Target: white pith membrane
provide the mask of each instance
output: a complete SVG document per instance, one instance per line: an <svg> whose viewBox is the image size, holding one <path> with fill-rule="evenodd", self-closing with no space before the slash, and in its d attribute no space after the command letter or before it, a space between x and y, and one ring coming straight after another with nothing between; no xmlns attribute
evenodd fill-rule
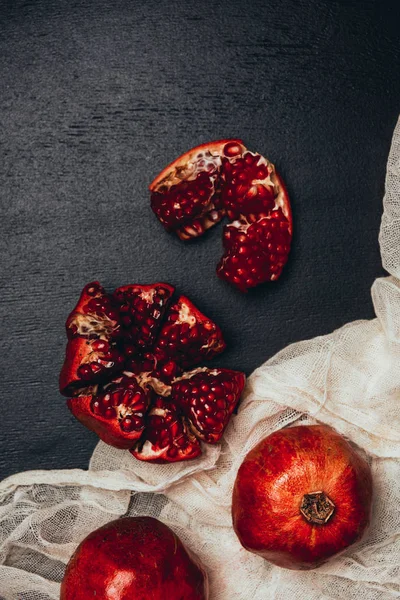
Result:
<svg viewBox="0 0 400 600"><path fill-rule="evenodd" d="M146 394L146 390L140 383L137 376L128 371L123 371L120 376L105 384L102 389L101 397L111 399L112 392L108 391L108 389L116 384L119 384L123 381L124 377L135 379L141 389L134 393L142 393ZM144 417L144 412L135 410L131 403L128 405L123 402L119 404L110 406L115 410L116 417L121 421L127 417L134 415L140 417ZM124 394L134 394L132 390L127 389ZM98 400L94 401L98 403ZM94 395L93 399L95 399Z"/></svg>
<svg viewBox="0 0 400 600"><path fill-rule="evenodd" d="M218 375L220 372L220 370L215 368L216 369L210 369L206 367L198 367L194 369L185 373L181 376L174 379L173 383L174 383L185 380L190 379L194 376L200 373L208 372L211 375Z"/></svg>
<svg viewBox="0 0 400 600"><path fill-rule="evenodd" d="M189 156L185 155L184 162L173 165L168 174L154 187L153 191L163 193L167 191L173 186L186 181L194 181L201 172L211 172L215 171L215 175L210 177L211 181L216 178L218 172L221 166L221 152L213 152L204 149L199 152Z"/></svg>
<svg viewBox="0 0 400 600"><path fill-rule="evenodd" d="M204 445L203 454L195 460L165 465L153 465L135 460L129 452L116 449L101 442L96 447L88 469L33 471L14 475L0 484L0 596L6 600L59 600L61 579L67 562L81 540L93 530L120 516L148 515L159 519L170 527L188 548L199 556L210 578L210 600L286 600L290 598L309 600L395 600L400 594L400 420L399 401L400 377L400 120L394 135L388 162L383 215L379 238L383 266L390 275L375 280L371 291L376 318L349 323L329 334L290 345L255 370L248 380L238 415L233 415L220 446ZM374 502L371 525L362 541L314 571L290 571L274 567L241 547L231 527L231 492L238 468L246 454L268 435L284 426L315 423L316 419L333 427L367 456L373 474ZM264 335L268 338L268 322L266 318Z"/></svg>
<svg viewBox="0 0 400 600"><path fill-rule="evenodd" d="M147 303L152 304L155 296L158 292L155 288L153 288L149 290L143 290L138 294L140 298L147 302Z"/></svg>
<svg viewBox="0 0 400 600"><path fill-rule="evenodd" d="M95 339L99 339L108 341L113 334L118 330L119 326L117 322L111 319L106 315L99 316L94 313L82 313L76 312L69 318L67 327L73 331L74 335L77 335L88 338L90 336L96 335Z"/></svg>
<svg viewBox="0 0 400 600"><path fill-rule="evenodd" d="M180 302L180 308L178 312L178 318L176 322L179 324L182 324L187 323L191 329L195 324L196 326L197 321L196 317L191 313L191 308L186 304L184 300Z"/></svg>

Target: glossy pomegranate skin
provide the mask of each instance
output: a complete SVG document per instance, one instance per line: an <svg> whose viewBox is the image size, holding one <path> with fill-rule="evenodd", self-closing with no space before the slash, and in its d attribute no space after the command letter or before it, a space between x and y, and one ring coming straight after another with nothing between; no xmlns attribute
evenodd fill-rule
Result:
<svg viewBox="0 0 400 600"><path fill-rule="evenodd" d="M372 498L372 479L369 465L342 436L326 425L291 427L275 432L260 442L245 458L238 472L233 491L232 507L233 527L242 545L248 550L278 566L290 569L310 569L315 568L360 539L369 524ZM317 492L323 492L332 507L326 515L326 522L308 521L300 510L304 499Z"/></svg>
<svg viewBox="0 0 400 600"><path fill-rule="evenodd" d="M60 600L92 600L96 598L103 600L208 600L208 581L207 576L199 560L193 553L189 552L171 529L156 519L148 517L128 517L111 522L93 532L82 541L68 563L61 587Z"/></svg>
<svg viewBox="0 0 400 600"><path fill-rule="evenodd" d="M224 253L217 267L217 275L235 286L243 292L264 282L278 280L289 255L292 236L292 213L287 190L274 165L264 157L247 149L241 140L232 139L215 141L195 147L184 154L163 169L150 185L152 210L168 232L174 232L183 240L189 240L202 235L225 216L231 221L224 229Z"/></svg>

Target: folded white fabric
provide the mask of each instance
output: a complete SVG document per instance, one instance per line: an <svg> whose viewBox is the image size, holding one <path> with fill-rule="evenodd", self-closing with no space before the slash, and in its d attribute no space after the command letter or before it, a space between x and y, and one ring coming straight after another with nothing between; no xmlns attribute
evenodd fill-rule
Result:
<svg viewBox="0 0 400 600"><path fill-rule="evenodd" d="M387 170L384 210L379 238L383 265L391 275L376 280L372 288L376 319L350 323L329 335L291 345L256 370L249 379L238 415L232 418L221 447L207 449L202 457L192 462L150 467L134 459L130 454L99 443L93 455L88 471L33 471L12 476L0 484L0 600L57 600L65 564L78 543L92 530L121 515L152 515L169 524L203 561L211 576L211 600L286 600L291 596L308 600L343 599L384 600L400 596L400 120L394 134ZM364 540L327 564L312 572L288 571L274 567L243 549L235 537L231 525L231 492L238 468L247 452L264 437L278 428L300 422L312 422L316 420L327 423L356 443L367 456L372 468L375 492L372 524Z"/></svg>

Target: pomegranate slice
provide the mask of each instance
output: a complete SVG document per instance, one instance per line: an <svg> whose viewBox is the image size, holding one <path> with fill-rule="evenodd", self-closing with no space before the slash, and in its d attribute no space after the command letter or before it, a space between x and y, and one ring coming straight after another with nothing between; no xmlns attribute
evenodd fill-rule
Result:
<svg viewBox="0 0 400 600"><path fill-rule="evenodd" d="M214 369L200 368L186 374L172 384L172 399L182 409L189 420L192 429L196 436L207 443L216 443L220 440L232 414L241 396L245 382L245 377L243 373L226 369Z"/></svg>
<svg viewBox="0 0 400 600"><path fill-rule="evenodd" d="M267 216L252 222L249 217L240 216L237 220L224 227L224 243L225 253L217 268L217 272L220 277L236 285L242 292L265 281L272 281L278 279L287 260L290 249L291 235L288 222L280 208L273 211Z"/></svg>
<svg viewBox="0 0 400 600"><path fill-rule="evenodd" d="M132 455L143 461L151 462L159 464L170 462L176 462L195 458L201 454L201 450L200 443L192 433L184 416L179 413L175 404L171 402L171 399L158 396L153 402L147 418L146 428L143 436L139 443L131 451Z"/></svg>
<svg viewBox="0 0 400 600"><path fill-rule="evenodd" d="M122 324L122 328L127 337L131 339L139 350L147 349L153 345L167 307L175 288L165 283L157 283L150 285L129 285L118 288L114 293L114 297L118 303L120 316Z"/></svg>
<svg viewBox="0 0 400 600"><path fill-rule="evenodd" d="M225 140L201 145L189 151L163 170L150 186L152 209L168 231L175 231L182 240L200 236L226 214L233 222L224 229L224 246L226 251L217 268L217 274L243 291L264 282L278 279L289 256L292 233L292 215L287 191L273 164L259 154L248 151L240 140Z"/></svg>
<svg viewBox="0 0 400 600"><path fill-rule="evenodd" d="M167 231L175 231L181 239L189 239L199 236L221 220L225 212L220 200L220 175L222 160L225 151L230 156L240 155L245 148L240 140L223 140L201 145L187 152L165 168L162 172L150 185L152 209Z"/></svg>
<svg viewBox="0 0 400 600"><path fill-rule="evenodd" d="M77 304L68 317L66 322L67 338L71 339L78 336L90 338L110 339L118 336L120 329L119 314L111 297L98 282L91 282L85 286L82 292Z"/></svg>
<svg viewBox="0 0 400 600"><path fill-rule="evenodd" d="M69 397L68 406L75 417L107 443L116 447L131 449L136 458L150 462L171 462L193 459L202 452L199 440L214 443L219 440L238 401L244 384L244 375L235 371L200 368L186 374L184 370L212 357L224 350L225 344L220 328L197 309L189 299L182 295L172 303L173 286L162 283L144 286L135 284L119 288L110 296L96 281L85 287L75 308L67 319L68 342L65 359L60 376L60 391ZM205 405L203 394L208 385L210 389Z"/></svg>
<svg viewBox="0 0 400 600"><path fill-rule="evenodd" d="M87 339L80 337L69 340L67 344L65 360L59 378L60 390L63 395L75 395L80 393L80 388L88 386L105 379L123 367L124 362L124 358L117 348L108 341L101 339Z"/></svg>
<svg viewBox="0 0 400 600"><path fill-rule="evenodd" d="M68 406L74 416L92 430L96 432L103 441L116 447L126 449L131 447L140 437L144 429L145 421L145 414L149 405L149 392L141 387L133 374L125 371L124 374L106 385L95 394L78 396L68 400Z"/></svg>
<svg viewBox="0 0 400 600"><path fill-rule="evenodd" d="M224 350L226 346L220 328L197 309L187 297L182 296L170 307L166 317L166 321L159 334L154 353L160 364L172 359L184 368L190 367L203 360L208 360Z"/></svg>
<svg viewBox="0 0 400 600"><path fill-rule="evenodd" d="M65 361L60 376L60 391L66 395L75 394L80 387L84 387L101 380L122 367L124 358L116 346L116 341L120 334L120 318L112 299L98 282L93 282L85 286L76 306L67 318L66 327L68 341Z"/></svg>

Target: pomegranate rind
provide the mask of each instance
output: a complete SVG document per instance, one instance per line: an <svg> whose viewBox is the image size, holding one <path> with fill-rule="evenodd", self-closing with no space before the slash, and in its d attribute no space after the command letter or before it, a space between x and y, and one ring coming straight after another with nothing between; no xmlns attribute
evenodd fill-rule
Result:
<svg viewBox="0 0 400 600"><path fill-rule="evenodd" d="M99 415L94 415L91 406L95 396L93 395L82 395L67 400L67 405L73 416L89 429L97 434L102 441L119 449L130 449L142 435L144 428L140 431L122 432L116 422L116 419L107 419Z"/></svg>
<svg viewBox="0 0 400 600"><path fill-rule="evenodd" d="M104 353L93 350L93 343L97 341L79 337L68 340L64 362L60 373L59 382L60 393L65 396L75 395L79 394L79 390L93 384L103 381L122 368L121 355L116 349L111 348L111 351L114 355L114 360L109 360L104 358ZM97 374L93 373L90 378L84 379L79 375L79 367L90 364L98 366L99 370Z"/></svg>
<svg viewBox="0 0 400 600"><path fill-rule="evenodd" d="M157 191L158 186L170 178L172 172L183 167L190 162L201 152L207 151L216 156L222 156L225 145L231 143L235 143L239 145L244 152L245 147L241 139L231 138L229 139L219 140L208 143L204 143L194 147L181 155L165 167L152 181L149 186L149 190L152 192Z"/></svg>
<svg viewBox="0 0 400 600"><path fill-rule="evenodd" d="M121 518L110 522L90 533L78 546L68 562L60 589L60 600L178 600L209 600L208 576L200 560L167 525L152 517L139 516Z"/></svg>

